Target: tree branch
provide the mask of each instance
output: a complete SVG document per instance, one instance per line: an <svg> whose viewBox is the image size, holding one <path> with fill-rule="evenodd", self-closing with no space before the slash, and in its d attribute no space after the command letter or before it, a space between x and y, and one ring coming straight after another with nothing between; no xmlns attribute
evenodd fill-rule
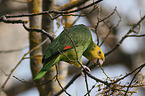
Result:
<svg viewBox="0 0 145 96"><path fill-rule="evenodd" d="M35 16L47 14L51 15L51 13L60 14L62 15L65 14L77 12L84 9L88 8L94 5L95 4L97 4L101 2L102 1L104 0L99 0L97 1L92 3L88 5L74 10L70 11L59 11L51 10L40 12L36 13L38 12L34 13L21 14L17 15L5 15L6 18L11 18L22 17L26 17ZM2 18L2 17L1 16L1 18ZM58 18L58 17L57 16L57 18ZM56 18L55 17L55 19L56 19Z"/></svg>
<svg viewBox="0 0 145 96"><path fill-rule="evenodd" d="M118 44L116 44L116 46L113 48L109 52L105 53L105 56L109 55L111 53L115 50L120 46L124 40L126 39L127 37L129 37L129 34L132 33L137 26L140 25L140 23L145 19L145 15L134 26L132 26L132 28L130 28L130 30L122 37L122 39L118 42ZM144 36L144 35L140 35L140 36ZM132 36L133 37L133 35ZM139 36L139 35L138 35Z"/></svg>

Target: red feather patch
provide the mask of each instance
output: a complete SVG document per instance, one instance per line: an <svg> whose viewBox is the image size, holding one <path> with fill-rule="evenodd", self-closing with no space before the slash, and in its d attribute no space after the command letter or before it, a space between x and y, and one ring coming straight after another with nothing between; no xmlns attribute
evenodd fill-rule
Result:
<svg viewBox="0 0 145 96"><path fill-rule="evenodd" d="M72 48L72 46L67 46L63 49L67 49Z"/></svg>

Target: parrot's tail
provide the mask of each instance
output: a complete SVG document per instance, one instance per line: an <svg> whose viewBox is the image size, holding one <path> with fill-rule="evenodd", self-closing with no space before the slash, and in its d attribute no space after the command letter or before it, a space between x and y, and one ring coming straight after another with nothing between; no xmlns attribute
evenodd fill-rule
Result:
<svg viewBox="0 0 145 96"><path fill-rule="evenodd" d="M47 63L47 62L43 64L43 67L40 71L35 77L34 80L42 78L49 69L56 64L59 60L59 58L56 59L51 61L52 62Z"/></svg>
<svg viewBox="0 0 145 96"><path fill-rule="evenodd" d="M35 76L34 80L39 79L43 77L47 71L41 71Z"/></svg>

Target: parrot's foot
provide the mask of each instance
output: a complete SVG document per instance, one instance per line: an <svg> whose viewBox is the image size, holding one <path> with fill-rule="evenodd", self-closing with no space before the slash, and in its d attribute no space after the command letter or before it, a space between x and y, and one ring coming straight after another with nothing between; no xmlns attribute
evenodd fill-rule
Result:
<svg viewBox="0 0 145 96"><path fill-rule="evenodd" d="M85 67L81 69L82 76L84 77L85 75L84 68L86 72L87 70L87 72L90 73L91 73L91 71L87 66L83 65L81 66Z"/></svg>

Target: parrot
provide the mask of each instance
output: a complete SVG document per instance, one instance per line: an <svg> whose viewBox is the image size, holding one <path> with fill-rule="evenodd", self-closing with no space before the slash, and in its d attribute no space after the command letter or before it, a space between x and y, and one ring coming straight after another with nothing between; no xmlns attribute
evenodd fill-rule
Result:
<svg viewBox="0 0 145 96"><path fill-rule="evenodd" d="M40 79L44 76L47 71L57 63L60 61L64 61L70 64L74 65L78 67L81 67L81 65L85 68L89 70L90 69L86 66L82 64L82 56L86 57L87 59L91 61L92 61L95 65L98 60L100 64L104 64L103 63L105 60L104 54L102 50L101 50L99 46L98 46L93 42L92 35L90 31L85 25L81 24L77 25L75 25L69 28L63 30L57 38L53 40L46 50L42 59L43 66L41 70L39 72L34 78L34 80L39 79ZM79 62L76 61L78 60Z"/></svg>

